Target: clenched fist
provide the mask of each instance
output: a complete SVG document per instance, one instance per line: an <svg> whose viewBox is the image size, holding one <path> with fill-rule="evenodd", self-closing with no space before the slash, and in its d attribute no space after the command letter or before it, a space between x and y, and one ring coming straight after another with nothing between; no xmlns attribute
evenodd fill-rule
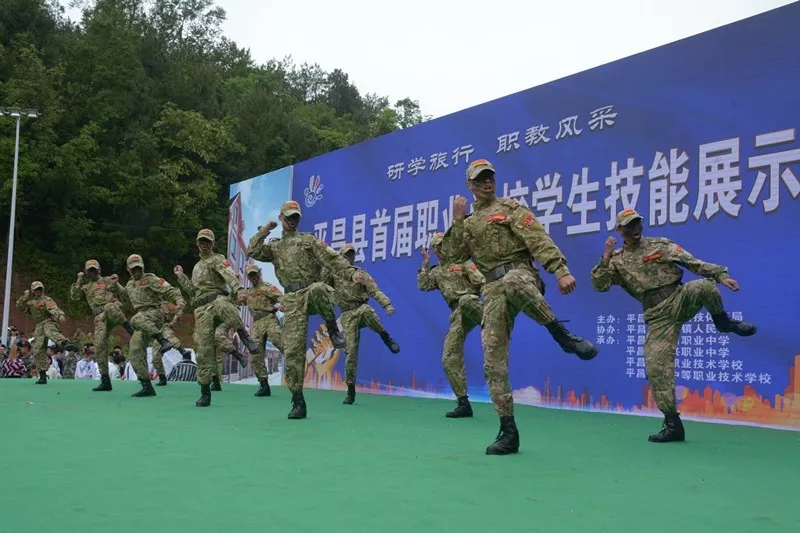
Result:
<svg viewBox="0 0 800 533"><path fill-rule="evenodd" d="M182 266L178 265L174 267L173 271L176 276L179 276L183 274L184 272Z"/></svg>
<svg viewBox="0 0 800 533"><path fill-rule="evenodd" d="M607 261L609 260L616 244L617 244L617 239L612 236L607 239L605 243L603 258Z"/></svg>

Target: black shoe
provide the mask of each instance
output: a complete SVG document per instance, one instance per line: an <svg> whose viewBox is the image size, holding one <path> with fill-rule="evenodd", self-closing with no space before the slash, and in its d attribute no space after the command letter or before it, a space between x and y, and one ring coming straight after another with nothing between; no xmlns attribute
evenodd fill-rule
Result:
<svg viewBox="0 0 800 533"><path fill-rule="evenodd" d="M453 411L447 412L445 416L448 418L454 418L473 417L473 412L469 401L467 396L462 396L458 398L458 405Z"/></svg>
<svg viewBox="0 0 800 533"><path fill-rule="evenodd" d="M100 384L96 387L91 390L95 391L112 391L112 386L110 378L108 374L101 375Z"/></svg>
<svg viewBox="0 0 800 533"><path fill-rule="evenodd" d="M246 356L237 350L235 350L228 355L230 355L236 359L239 363L242 368L246 367L248 363L248 360Z"/></svg>
<svg viewBox="0 0 800 533"><path fill-rule="evenodd" d="M513 416L500 417L500 430L494 443L487 447L486 452L487 455L502 455L518 453L519 447L519 436L515 421Z"/></svg>
<svg viewBox="0 0 800 533"><path fill-rule="evenodd" d="M269 383L268 378L263 378L265 379L260 380L260 387L254 396L261 397L267 397L271 396L271 391Z"/></svg>
<svg viewBox="0 0 800 533"><path fill-rule="evenodd" d="M237 330L240 339L250 353L257 353L259 350L259 346L258 342L254 341L244 329ZM242 364L246 366L246 362Z"/></svg>
<svg viewBox="0 0 800 533"><path fill-rule="evenodd" d="M344 349L346 345L345 339L343 335L339 330L338 325L334 320L330 322L326 322L327 331L330 339L335 348Z"/></svg>
<svg viewBox="0 0 800 533"><path fill-rule="evenodd" d="M132 336L134 332L134 330L132 326L131 326L129 322L126 322L122 324L122 327Z"/></svg>
<svg viewBox="0 0 800 533"><path fill-rule="evenodd" d="M306 403L302 392L298 392L292 394L292 401L293 407L288 415L288 419L303 419L307 417L307 412Z"/></svg>
<svg viewBox="0 0 800 533"><path fill-rule="evenodd" d="M347 393L346 397L342 404L349 405L353 404L355 400L355 396L356 392L354 384L347 384Z"/></svg>
<svg viewBox="0 0 800 533"><path fill-rule="evenodd" d="M166 386L167 384L167 378L165 374L159 374L159 379L157 383L156 382L156 386Z"/></svg>
<svg viewBox="0 0 800 533"><path fill-rule="evenodd" d="M727 313L719 313L721 314L712 315L712 319L718 332L723 333L733 333L740 336L746 337L754 335L757 331L757 327L755 325L728 317Z"/></svg>
<svg viewBox="0 0 800 533"><path fill-rule="evenodd" d="M196 402L196 407L206 407L210 406L211 402L211 394L210 385L200 385L201 389L201 396Z"/></svg>
<svg viewBox="0 0 800 533"><path fill-rule="evenodd" d="M649 436L648 441L658 443L673 442L681 442L685 441L685 431L678 412L673 414L666 415L660 432Z"/></svg>
<svg viewBox="0 0 800 533"><path fill-rule="evenodd" d="M153 387L152 383L149 378L147 379L141 379L139 380L142 386L141 390L133 394L132 393L132 397L147 397L156 396L156 392Z"/></svg>
<svg viewBox="0 0 800 533"><path fill-rule="evenodd" d="M210 386L210 390L213 391L222 391L220 380L218 376L213 376L212 379L212 383Z"/></svg>
<svg viewBox="0 0 800 533"><path fill-rule="evenodd" d="M159 342L161 346L161 350L162 354L166 353L174 347L174 345L160 333L158 333L152 336L155 340Z"/></svg>
<svg viewBox="0 0 800 533"><path fill-rule="evenodd" d="M45 371L40 371L39 374L39 379L34 383L37 384L47 384L47 375Z"/></svg>
<svg viewBox="0 0 800 533"><path fill-rule="evenodd" d="M391 337L387 331L385 331L380 334L381 339L384 343L394 355L400 352L400 348L398 344Z"/></svg>
<svg viewBox="0 0 800 533"><path fill-rule="evenodd" d="M599 351L595 345L589 341L570 333L561 322L555 322L547 325L547 328L556 342L559 344L564 352L574 354L583 360L591 360L597 355Z"/></svg>

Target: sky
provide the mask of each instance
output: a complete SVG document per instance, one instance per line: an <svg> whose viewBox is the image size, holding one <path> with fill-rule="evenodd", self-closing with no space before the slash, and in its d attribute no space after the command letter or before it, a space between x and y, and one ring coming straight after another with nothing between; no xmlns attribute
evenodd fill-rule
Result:
<svg viewBox="0 0 800 533"><path fill-rule="evenodd" d="M599 0L508 0L502 3L473 0L407 0L378 9L375 0L303 0L216 0L216 4L227 11L224 34L249 50L258 63L291 55L297 64L318 63L324 70L343 69L362 94L373 93L389 97L392 103L407 96L419 101L424 114L436 118L592 68L791 3L785 0ZM72 18L77 18L75 9L67 11Z"/></svg>

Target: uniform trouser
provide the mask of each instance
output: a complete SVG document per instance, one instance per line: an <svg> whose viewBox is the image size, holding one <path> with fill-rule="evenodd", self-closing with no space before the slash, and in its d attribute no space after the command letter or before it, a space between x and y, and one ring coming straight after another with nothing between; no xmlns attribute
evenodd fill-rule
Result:
<svg viewBox="0 0 800 533"><path fill-rule="evenodd" d="M345 378L348 385L355 385L356 379L359 353L360 335L360 329L367 327L380 334L385 330L375 310L369 304L365 303L354 309L343 312L339 317L346 346L345 349L346 357L345 368L346 374Z"/></svg>
<svg viewBox="0 0 800 533"><path fill-rule="evenodd" d="M312 315L319 315L327 322L335 320L334 306L332 297L334 291L332 287L321 282L316 282L306 288L296 292L286 293L283 298L284 314L285 319L282 337L285 350L285 377L287 386L292 393L302 392L306 367L306 348L308 341L308 317Z"/></svg>
<svg viewBox="0 0 800 533"><path fill-rule="evenodd" d="M164 315L162 311L158 309L150 309L137 312L131 319L130 323L134 331L129 344L129 358L134 371L140 380L147 379L149 375L149 370L147 362L147 347L150 343L153 335L158 334L162 329L164 325Z"/></svg>
<svg viewBox="0 0 800 533"><path fill-rule="evenodd" d="M508 371L510 337L517 313L522 312L540 324L547 325L555 322L556 318L543 296L543 284L537 273L529 267L520 267L509 271L503 278L486 283L483 288L483 313L481 337L484 354L484 369L485 377L496 413L500 416L514 416L514 406Z"/></svg>
<svg viewBox="0 0 800 533"><path fill-rule="evenodd" d="M151 345L153 358L152 359L154 368L158 374L165 374L165 369L163 363L163 353L161 349L161 343L154 340ZM167 324L161 330L162 335L173 344L174 348L177 349L181 347L181 341L175 333L171 326Z"/></svg>
<svg viewBox="0 0 800 533"><path fill-rule="evenodd" d="M59 324L55 320L47 319L36 324L32 349L37 371L42 372L48 370L47 351L48 339L56 343L66 342L67 338L60 332Z"/></svg>
<svg viewBox="0 0 800 533"><path fill-rule="evenodd" d="M254 373L259 381L267 379L268 375L265 360L265 345L268 339L279 351L283 351L282 332L278 319L273 312L254 321L251 327L251 338L259 344L259 349L257 353L252 354L252 364Z"/></svg>
<svg viewBox="0 0 800 533"><path fill-rule="evenodd" d="M93 335L94 339L96 359L101 376L109 374L109 343L111 331L117 326L124 324L127 320L119 302L110 302L103 307L103 311L94 317L94 331Z"/></svg>
<svg viewBox="0 0 800 533"><path fill-rule="evenodd" d="M233 345L227 337L227 330L232 329L243 329L243 324L235 306L227 297L221 296L211 302L194 310L195 320L194 340L197 346L197 380L200 385L207 385L211 383L213 374L221 377L221 360L216 356L217 349L224 350L218 333L222 330L222 336L230 346L230 351L233 351ZM225 329L220 328L224 325Z"/></svg>
<svg viewBox="0 0 800 533"><path fill-rule="evenodd" d="M457 307L451 313L449 319L450 326L445 337L442 358L442 365L448 381L454 394L458 397L467 396L467 383L464 358L464 348L466 337L475 327L481 324L483 313L482 305L477 295L464 295L459 299Z"/></svg>
<svg viewBox="0 0 800 533"><path fill-rule="evenodd" d="M705 307L711 315L724 312L722 298L715 281L708 279L691 281L680 287L664 301L644 313L644 320L648 327L644 349L645 353L647 377L651 384L654 400L659 410L665 414L673 414L677 412L675 387L675 355L682 326L696 315L701 308Z"/></svg>

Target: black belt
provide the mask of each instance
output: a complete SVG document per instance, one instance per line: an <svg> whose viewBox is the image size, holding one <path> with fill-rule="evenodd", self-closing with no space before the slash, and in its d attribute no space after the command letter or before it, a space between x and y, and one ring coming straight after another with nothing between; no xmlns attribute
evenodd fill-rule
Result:
<svg viewBox="0 0 800 533"><path fill-rule="evenodd" d="M643 311L646 311L655 307L668 298L675 292L682 283L674 283L676 284L669 285L646 292L642 298Z"/></svg>
<svg viewBox="0 0 800 533"><path fill-rule="evenodd" d="M276 313L276 309L272 311L252 311L252 315L254 320L258 320L262 318L266 317L270 315L274 315Z"/></svg>
<svg viewBox="0 0 800 533"><path fill-rule="evenodd" d="M517 261L501 265L487 272L482 272L487 283L501 279L509 272L514 269L524 267L533 267L533 261L530 260L526 261Z"/></svg>
<svg viewBox="0 0 800 533"><path fill-rule="evenodd" d="M359 303L355 303L339 304L339 306L342 312L345 312L354 310L358 308L367 303L368 300Z"/></svg>
<svg viewBox="0 0 800 533"><path fill-rule="evenodd" d="M212 302L223 294L217 293L211 293L196 297L193 302L193 307L196 309Z"/></svg>
<svg viewBox="0 0 800 533"><path fill-rule="evenodd" d="M299 282L291 283L284 286L284 293L290 293L299 291L304 289L308 287L314 283L310 281L301 281Z"/></svg>

